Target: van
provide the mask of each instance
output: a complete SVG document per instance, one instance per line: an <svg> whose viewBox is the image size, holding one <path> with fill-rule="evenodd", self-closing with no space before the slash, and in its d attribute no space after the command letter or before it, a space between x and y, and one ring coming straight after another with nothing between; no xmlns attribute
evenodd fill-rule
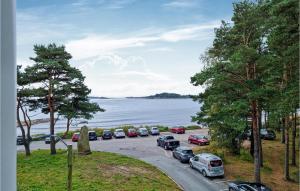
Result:
<svg viewBox="0 0 300 191"><path fill-rule="evenodd" d="M192 158L190 159L189 163L191 168L197 169L204 177L208 176L209 177L224 176L224 170L223 163L220 157L217 156L210 153L202 153L196 155Z"/></svg>

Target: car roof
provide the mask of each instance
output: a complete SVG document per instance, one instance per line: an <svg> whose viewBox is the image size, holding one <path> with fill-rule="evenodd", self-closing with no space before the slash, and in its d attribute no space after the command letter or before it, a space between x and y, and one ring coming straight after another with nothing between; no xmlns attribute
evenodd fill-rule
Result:
<svg viewBox="0 0 300 191"><path fill-rule="evenodd" d="M213 154L209 153L201 153L197 155L196 156L204 158L208 160L221 160L221 158Z"/></svg>
<svg viewBox="0 0 300 191"><path fill-rule="evenodd" d="M119 128L117 129L115 129L115 131L119 131L122 130L123 132L123 129Z"/></svg>
<svg viewBox="0 0 300 191"><path fill-rule="evenodd" d="M88 131L88 133L94 132L96 131Z"/></svg>
<svg viewBox="0 0 300 191"><path fill-rule="evenodd" d="M181 146L177 148L180 148L178 149L185 150L192 150L192 148L184 146Z"/></svg>
<svg viewBox="0 0 300 191"><path fill-rule="evenodd" d="M80 134L80 132L76 132L73 134L77 134L75 135Z"/></svg>

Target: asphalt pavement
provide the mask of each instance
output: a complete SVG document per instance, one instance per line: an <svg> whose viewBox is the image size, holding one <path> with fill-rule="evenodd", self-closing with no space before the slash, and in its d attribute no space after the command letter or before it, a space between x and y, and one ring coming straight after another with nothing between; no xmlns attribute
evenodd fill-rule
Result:
<svg viewBox="0 0 300 191"><path fill-rule="evenodd" d="M157 136L151 136L146 137L140 137L120 139L102 140L99 137L97 141L90 141L90 146L92 151L104 151L108 152L117 153L129 156L142 160L153 165L157 167L164 172L178 184L182 188L187 191L223 191L228 190L227 187L226 180L221 178L206 178L201 175L197 170L190 168L188 164L183 164L177 160L172 157L172 151L167 151L162 148L157 146L156 142ZM172 134L175 138L180 141L181 146L198 147L195 145L188 144L187 139L190 134L202 134L207 135L207 129L202 129L200 130L187 130L185 134L160 133L163 134ZM36 141L31 143L31 150L44 149L49 149L50 146L44 143L44 141ZM66 146L60 142L56 144L56 148L66 149ZM78 148L77 147L77 143L74 143L69 140L65 140L68 144L72 144L74 149ZM24 146L17 146L17 151L24 151Z"/></svg>

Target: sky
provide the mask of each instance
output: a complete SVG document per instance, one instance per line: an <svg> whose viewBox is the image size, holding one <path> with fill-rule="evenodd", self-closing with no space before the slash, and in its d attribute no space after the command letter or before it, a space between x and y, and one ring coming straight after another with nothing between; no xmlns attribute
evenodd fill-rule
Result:
<svg viewBox="0 0 300 191"><path fill-rule="evenodd" d="M96 96L113 97L144 96L164 92L169 92L183 94L196 94L203 90L199 87L194 87L190 82L190 77L202 70L203 64L199 59L212 44L214 37L214 29L220 26L221 20L230 21L232 14L232 0L227 0L41 0L17 0L17 64L24 67L34 64L28 57L34 57L33 44L44 44L55 43L59 45L65 45L67 51L73 56L69 63L74 67L79 68L86 77L85 83L92 90L91 95Z"/></svg>

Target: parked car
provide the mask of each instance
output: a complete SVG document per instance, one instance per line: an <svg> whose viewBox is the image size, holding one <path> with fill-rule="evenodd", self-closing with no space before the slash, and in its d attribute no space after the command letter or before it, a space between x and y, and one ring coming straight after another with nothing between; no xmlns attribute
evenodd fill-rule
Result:
<svg viewBox="0 0 300 191"><path fill-rule="evenodd" d="M49 136L45 138L45 144L50 144L51 142L50 136ZM55 142L58 142L59 140L59 139L56 135L55 137Z"/></svg>
<svg viewBox="0 0 300 191"><path fill-rule="evenodd" d="M23 138L22 136L17 136L17 137L16 141L17 145L24 145ZM31 143L32 140L32 137L29 138Z"/></svg>
<svg viewBox="0 0 300 191"><path fill-rule="evenodd" d="M275 140L276 138L276 134L273 130L265 129L260 129L260 135L261 139L270 140ZM246 131L245 136L248 138L246 139L250 139L252 133L251 130L247 130L249 131Z"/></svg>
<svg viewBox="0 0 300 191"><path fill-rule="evenodd" d="M151 127L150 130L151 135L159 135L160 133L159 128L157 127Z"/></svg>
<svg viewBox="0 0 300 191"><path fill-rule="evenodd" d="M135 129L131 128L129 130L128 128L127 136L130 137L137 137L138 135L137 131Z"/></svg>
<svg viewBox="0 0 300 191"><path fill-rule="evenodd" d="M229 191L272 191L272 190L263 184L259 183L248 182L240 181L232 181L234 182L229 182L228 184L229 188Z"/></svg>
<svg viewBox="0 0 300 191"><path fill-rule="evenodd" d="M169 130L173 133L180 134L184 134L185 132L185 128L180 126L176 127L173 127Z"/></svg>
<svg viewBox="0 0 300 191"><path fill-rule="evenodd" d="M173 157L179 160L180 160L180 162L184 163L188 163L190 159L190 158L194 157L194 155L192 149L187 147L178 147L173 150Z"/></svg>
<svg viewBox="0 0 300 191"><path fill-rule="evenodd" d="M148 130L145 128L139 128L138 131L139 136L148 136L149 134Z"/></svg>
<svg viewBox="0 0 300 191"><path fill-rule="evenodd" d="M157 140L157 145L162 147L166 150L172 150L180 146L180 143L177 139L176 141L172 135L162 135L164 136L160 136Z"/></svg>
<svg viewBox="0 0 300 191"><path fill-rule="evenodd" d="M114 132L114 137L117 138L125 138L125 134L123 129L116 129Z"/></svg>
<svg viewBox="0 0 300 191"><path fill-rule="evenodd" d="M97 136L95 131L88 131L89 139L90 141L97 140Z"/></svg>
<svg viewBox="0 0 300 191"><path fill-rule="evenodd" d="M267 140L275 140L276 138L276 134L273 130L261 129L260 132L261 138Z"/></svg>
<svg viewBox="0 0 300 191"><path fill-rule="evenodd" d="M199 145L209 145L209 141L207 137L208 136L202 135L190 135L188 139L188 143L191 144L191 143Z"/></svg>
<svg viewBox="0 0 300 191"><path fill-rule="evenodd" d="M72 142L78 142L80 135L80 134L81 133L77 132L73 134L72 137Z"/></svg>
<svg viewBox="0 0 300 191"><path fill-rule="evenodd" d="M190 162L190 167L196 169L200 172L201 172L204 177L209 176L209 177L224 176L224 169L222 160L218 156L208 153L203 153L196 155L190 159L189 164Z"/></svg>
<svg viewBox="0 0 300 191"><path fill-rule="evenodd" d="M112 139L113 134L112 133L110 130L106 129L104 130L103 131L102 138L103 140L108 139Z"/></svg>

